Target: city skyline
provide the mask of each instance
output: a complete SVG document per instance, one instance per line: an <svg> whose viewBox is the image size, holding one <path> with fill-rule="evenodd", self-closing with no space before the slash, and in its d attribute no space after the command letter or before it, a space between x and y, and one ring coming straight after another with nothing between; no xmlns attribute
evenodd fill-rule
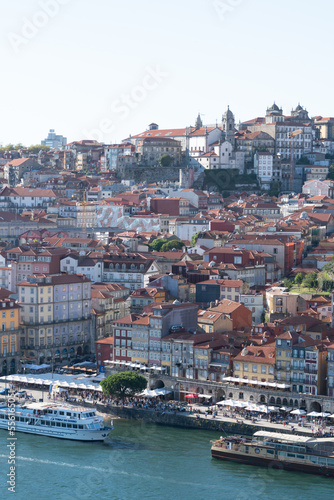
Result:
<svg viewBox="0 0 334 500"><path fill-rule="evenodd" d="M107 143L121 141L130 135L144 131L153 120L162 128L182 127L193 125L199 111L204 123L221 123L221 116L229 104L238 122L261 116L274 101L288 114L299 102L308 109L310 116L334 116L334 107L328 103L331 70L328 66L333 36L330 29L333 6L329 1L322 2L322 11L316 10L313 2L296 0L293 12L287 0L275 5L261 0L226 0L169 2L169 8L149 0L125 5L117 1L97 3L93 8L87 0L80 1L80 11L77 0L42 0L38 2L21 0L3 7L4 13L0 21L3 37L2 61L5 69L2 85L4 99L0 106L3 124L0 130L1 144L22 142L27 145L40 142L51 127L70 141L95 138ZM321 44L309 34L321 25ZM319 84L319 72L323 67L325 79ZM321 93L314 90L321 84Z"/></svg>

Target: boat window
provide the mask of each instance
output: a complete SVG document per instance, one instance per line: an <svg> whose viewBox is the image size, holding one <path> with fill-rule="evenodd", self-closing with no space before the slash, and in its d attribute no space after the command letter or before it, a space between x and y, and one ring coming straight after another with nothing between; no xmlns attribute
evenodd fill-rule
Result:
<svg viewBox="0 0 334 500"><path fill-rule="evenodd" d="M83 429L85 427L83 425L79 425L79 429Z"/></svg>
<svg viewBox="0 0 334 500"><path fill-rule="evenodd" d="M66 423L62 423L62 427L66 427Z"/></svg>
<svg viewBox="0 0 334 500"><path fill-rule="evenodd" d="M62 411L59 412L60 415L64 415L64 412Z"/></svg>
<svg viewBox="0 0 334 500"><path fill-rule="evenodd" d="M72 428L72 424L67 424L67 428Z"/></svg>
<svg viewBox="0 0 334 500"><path fill-rule="evenodd" d="M50 424L51 426L50 421L47 420L46 422L47 423L45 424L50 426Z"/></svg>
<svg viewBox="0 0 334 500"><path fill-rule="evenodd" d="M60 427L60 422L56 422L56 426Z"/></svg>
<svg viewBox="0 0 334 500"><path fill-rule="evenodd" d="M301 459L305 459L305 456L303 455L296 455L297 458Z"/></svg>
<svg viewBox="0 0 334 500"><path fill-rule="evenodd" d="M274 450L267 450L267 454L274 454Z"/></svg>
<svg viewBox="0 0 334 500"><path fill-rule="evenodd" d="M45 420L41 420L41 425L45 425Z"/></svg>
<svg viewBox="0 0 334 500"><path fill-rule="evenodd" d="M24 417L20 417L20 422L24 422L25 421Z"/></svg>
<svg viewBox="0 0 334 500"><path fill-rule="evenodd" d="M66 414L67 416L71 416L72 415L71 412L67 412Z"/></svg>
<svg viewBox="0 0 334 500"><path fill-rule="evenodd" d="M1 414L0 417L1 418L3 419L4 417L5 416Z"/></svg>
<svg viewBox="0 0 334 500"><path fill-rule="evenodd" d="M55 426L55 422L53 420L51 423L51 426Z"/></svg>
<svg viewBox="0 0 334 500"><path fill-rule="evenodd" d="M290 457L295 457L295 454L291 453L287 453L287 456Z"/></svg>
<svg viewBox="0 0 334 500"><path fill-rule="evenodd" d="M78 427L78 425L77 424L73 424L73 428L77 429Z"/></svg>

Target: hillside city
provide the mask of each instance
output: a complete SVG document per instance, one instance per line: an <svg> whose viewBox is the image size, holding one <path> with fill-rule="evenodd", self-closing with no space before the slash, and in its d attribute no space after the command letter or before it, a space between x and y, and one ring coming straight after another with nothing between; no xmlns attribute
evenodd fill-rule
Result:
<svg viewBox="0 0 334 500"><path fill-rule="evenodd" d="M0 148L0 307L2 311L2 326L0 332L0 374L24 373L32 365L50 365L55 369L86 361L96 363L99 373L110 373L116 370L152 370L180 381L179 392L188 392L187 381L197 383L201 391L213 394L212 388L223 382L266 390L278 389L315 396L334 397L334 327L333 306L334 268L334 117L310 116L299 103L287 116L275 102L261 116L238 123L228 106L219 123L204 125L200 112L191 127L162 129L155 123L116 144L105 144L89 138L70 143L53 129L37 146L9 145Z"/></svg>

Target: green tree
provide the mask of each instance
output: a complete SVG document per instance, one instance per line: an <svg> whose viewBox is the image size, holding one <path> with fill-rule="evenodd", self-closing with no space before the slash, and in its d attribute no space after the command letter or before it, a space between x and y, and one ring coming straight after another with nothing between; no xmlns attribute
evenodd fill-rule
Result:
<svg viewBox="0 0 334 500"><path fill-rule="evenodd" d="M329 171L327 177L327 179L334 180L334 166L333 164L329 166Z"/></svg>
<svg viewBox="0 0 334 500"><path fill-rule="evenodd" d="M153 251L159 252L164 244L168 242L168 240L163 238L157 238L152 241L152 243L148 246L150 246L150 250Z"/></svg>
<svg viewBox="0 0 334 500"><path fill-rule="evenodd" d="M302 283L304 287L309 288L317 288L318 286L318 284L317 273L309 273L309 274L305 276Z"/></svg>
<svg viewBox="0 0 334 500"><path fill-rule="evenodd" d="M168 242L163 244L160 250L160 252L166 252L174 249L179 250L183 248L184 244L182 241L176 240L172 240Z"/></svg>
<svg viewBox="0 0 334 500"><path fill-rule="evenodd" d="M295 283L300 285L303 282L304 276L301 272L299 273L295 276Z"/></svg>
<svg viewBox="0 0 334 500"><path fill-rule="evenodd" d="M292 288L294 280L290 278L284 278L282 281L283 286L287 288L288 288L289 291Z"/></svg>
<svg viewBox="0 0 334 500"><path fill-rule="evenodd" d="M199 230L197 233L192 236L191 241L191 245L193 248L196 244L198 238L201 233Z"/></svg>
<svg viewBox="0 0 334 500"><path fill-rule="evenodd" d="M311 163L307 157L302 156L296 163L296 164L301 165L310 165Z"/></svg>
<svg viewBox="0 0 334 500"><path fill-rule="evenodd" d="M49 151L50 149L50 147L45 145L41 145L35 144L37 145L32 145L27 148L29 152L33 153L34 154L38 154L40 150L41 151Z"/></svg>
<svg viewBox="0 0 334 500"><path fill-rule="evenodd" d="M161 167L168 167L172 163L172 159L170 155L166 154L164 155L162 155L159 160L158 160Z"/></svg>
<svg viewBox="0 0 334 500"><path fill-rule="evenodd" d="M274 181L270 184L269 195L272 196L278 197L279 194L281 190L281 183L278 181Z"/></svg>
<svg viewBox="0 0 334 500"><path fill-rule="evenodd" d="M142 392L147 386L147 379L141 375L133 371L124 372L116 373L108 377L101 381L102 390L104 395L116 397L124 400L125 397L132 397Z"/></svg>

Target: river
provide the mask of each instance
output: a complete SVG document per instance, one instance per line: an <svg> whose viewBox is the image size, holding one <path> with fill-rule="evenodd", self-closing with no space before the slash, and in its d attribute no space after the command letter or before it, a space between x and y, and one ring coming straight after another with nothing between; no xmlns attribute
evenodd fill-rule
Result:
<svg viewBox="0 0 334 500"><path fill-rule="evenodd" d="M83 500L87 499L116 500L149 499L212 500L216 499L235 500L280 499L289 500L316 499L327 500L334 498L333 479L298 473L286 472L213 460L210 454L210 440L219 437L218 433L206 431L178 429L148 424L136 421L114 420L115 427L106 443L94 443L74 442L20 433L16 433L16 479L15 494L8 491L6 483L9 470L8 457L8 432L0 429L0 456L1 500L11 498L18 500Z"/></svg>

